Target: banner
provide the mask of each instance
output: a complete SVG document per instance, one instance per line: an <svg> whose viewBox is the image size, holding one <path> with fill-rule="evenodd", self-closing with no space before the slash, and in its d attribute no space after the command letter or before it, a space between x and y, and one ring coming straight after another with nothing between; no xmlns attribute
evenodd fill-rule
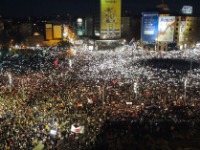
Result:
<svg viewBox="0 0 200 150"><path fill-rule="evenodd" d="M100 21L100 38L103 39L113 39L120 38L121 36L121 0L101 0L101 4Z"/></svg>
<svg viewBox="0 0 200 150"><path fill-rule="evenodd" d="M161 16L159 17L158 32L157 41L172 42L173 42L174 36L175 20L175 16Z"/></svg>
<svg viewBox="0 0 200 150"><path fill-rule="evenodd" d="M158 16L159 16L158 12L143 12L142 15L142 28L141 37L143 42L149 43L154 42L157 37L158 31Z"/></svg>
<svg viewBox="0 0 200 150"><path fill-rule="evenodd" d="M53 35L54 39L62 39L63 35L62 34L62 25L53 25Z"/></svg>
<svg viewBox="0 0 200 150"><path fill-rule="evenodd" d="M93 104L93 100L91 98L87 98L87 100L89 104Z"/></svg>
<svg viewBox="0 0 200 150"><path fill-rule="evenodd" d="M71 132L83 134L84 132L84 126L80 126L76 127L73 125L71 125Z"/></svg>
<svg viewBox="0 0 200 150"><path fill-rule="evenodd" d="M127 105L132 105L132 102L126 102Z"/></svg>
<svg viewBox="0 0 200 150"><path fill-rule="evenodd" d="M51 136L52 135L56 135L58 130L57 126L53 126L50 131Z"/></svg>
<svg viewBox="0 0 200 150"><path fill-rule="evenodd" d="M58 58L56 58L54 62L54 67L57 68L58 66Z"/></svg>
<svg viewBox="0 0 200 150"><path fill-rule="evenodd" d="M179 36L179 41L182 42L184 41L184 36L186 28L186 17L183 17L182 15L180 23Z"/></svg>

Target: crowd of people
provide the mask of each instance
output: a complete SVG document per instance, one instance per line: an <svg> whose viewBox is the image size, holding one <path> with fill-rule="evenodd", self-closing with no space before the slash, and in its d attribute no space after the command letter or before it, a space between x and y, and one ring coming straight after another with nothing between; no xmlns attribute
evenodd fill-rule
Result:
<svg viewBox="0 0 200 150"><path fill-rule="evenodd" d="M84 49L80 47L75 47L76 55L70 60L72 64L66 64L67 59L62 61L56 56L56 61L49 70L38 70L19 75L12 72L5 72L1 74L0 89L0 149L9 149L13 150L17 149L36 150L42 149L47 150L61 150L68 149L72 150L97 149L108 149L112 150L123 149L161 149L181 149L189 147L199 149L198 139L199 129L199 115L200 95L199 66L185 72L175 68L171 69L155 68L143 63L137 63L139 59L143 59L155 58L158 54L154 52L149 54L144 51L136 51L132 52L132 49L127 47L121 47L112 51L92 51ZM189 141L194 138L195 143L185 142L183 144L172 141ZM186 57L177 52L173 57ZM160 57L164 58L170 55L164 52ZM200 55L195 55L198 59Z"/></svg>

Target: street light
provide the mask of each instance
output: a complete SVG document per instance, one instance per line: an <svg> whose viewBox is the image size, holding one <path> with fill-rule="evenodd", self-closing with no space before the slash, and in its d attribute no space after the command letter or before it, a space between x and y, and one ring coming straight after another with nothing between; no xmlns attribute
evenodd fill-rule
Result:
<svg viewBox="0 0 200 150"><path fill-rule="evenodd" d="M186 78L184 82L184 102L186 102L186 98L187 90L187 82L188 78Z"/></svg>
<svg viewBox="0 0 200 150"><path fill-rule="evenodd" d="M157 49L157 40L158 40L156 36L155 41L155 52Z"/></svg>
<svg viewBox="0 0 200 150"><path fill-rule="evenodd" d="M134 81L133 88L135 94L135 98L137 101L137 93L138 85L138 81L136 81L135 83ZM138 80L138 79L137 78L137 80Z"/></svg>

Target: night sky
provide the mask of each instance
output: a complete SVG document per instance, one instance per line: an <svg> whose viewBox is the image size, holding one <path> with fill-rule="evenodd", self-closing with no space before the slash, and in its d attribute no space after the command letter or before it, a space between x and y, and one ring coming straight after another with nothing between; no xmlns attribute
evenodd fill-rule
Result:
<svg viewBox="0 0 200 150"><path fill-rule="evenodd" d="M85 16L91 13L96 9L98 9L96 4L99 3L99 0L0 0L0 15L7 16L44 16L60 14L68 14L78 16ZM140 12L144 10L149 7L151 8L154 7L162 2L162 0L122 0L122 9L130 10L132 12ZM183 5L189 5L193 6L193 9L194 13L199 13L200 15L200 0L164 0L165 3L168 4L170 9L174 11L180 11Z"/></svg>

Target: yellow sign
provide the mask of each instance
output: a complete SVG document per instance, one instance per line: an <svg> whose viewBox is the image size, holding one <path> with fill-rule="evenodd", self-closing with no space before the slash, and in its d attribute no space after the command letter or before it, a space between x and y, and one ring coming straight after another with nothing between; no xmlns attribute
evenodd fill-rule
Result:
<svg viewBox="0 0 200 150"><path fill-rule="evenodd" d="M54 40L55 39L61 39L62 37L62 25L54 25L53 28L54 33L53 31Z"/></svg>
<svg viewBox="0 0 200 150"><path fill-rule="evenodd" d="M46 35L46 40L52 40L53 38L52 24L47 24L45 25Z"/></svg>
<svg viewBox="0 0 200 150"><path fill-rule="evenodd" d="M101 10L100 33L100 38L103 39L116 39L121 37L121 0L101 0Z"/></svg>

